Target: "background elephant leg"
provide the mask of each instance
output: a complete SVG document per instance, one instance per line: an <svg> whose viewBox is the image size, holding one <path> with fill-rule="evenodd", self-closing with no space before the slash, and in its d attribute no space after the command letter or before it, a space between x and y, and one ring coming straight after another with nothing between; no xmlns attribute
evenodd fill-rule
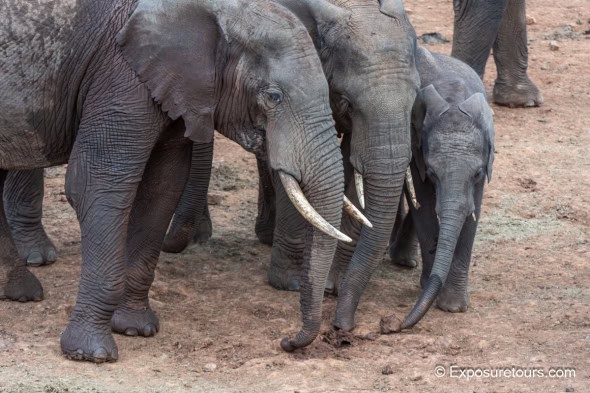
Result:
<svg viewBox="0 0 590 393"><path fill-rule="evenodd" d="M196 227L201 228L201 220L205 209L208 209L207 204L207 197L213 157L213 140L209 143L199 144L193 142L190 174L177 207L169 230L162 245L162 250L166 252L175 253L179 253L183 251L195 237L209 239L211 231L209 229L210 220L204 223L207 230L205 233L196 233Z"/></svg>
<svg viewBox="0 0 590 393"><path fill-rule="evenodd" d="M300 289L300 277L303 264L303 254L305 247L306 221L296 209L289 199L277 174L273 173L272 179L276 190L276 223L274 231L271 256L271 265L268 274L268 278L270 285L277 289L295 291Z"/></svg>
<svg viewBox="0 0 590 393"><path fill-rule="evenodd" d="M415 268L418 263L418 250L419 246L413 221L409 209L405 207L404 200L405 199L401 198L396 217L396 223L391 237L389 253L391 260L395 265L411 268Z"/></svg>
<svg viewBox="0 0 590 393"><path fill-rule="evenodd" d="M18 253L26 261L29 266L37 266L54 263L57 258L57 252L55 246L48 237L42 225L44 186L43 168L34 170L16 171L10 171L7 177L3 196L5 205L5 212Z"/></svg>
<svg viewBox="0 0 590 393"><path fill-rule="evenodd" d="M194 234L192 239L193 243L202 244L207 242L211 238L213 231L212 222L207 202L203 208L203 211L200 217L197 221Z"/></svg>
<svg viewBox="0 0 590 393"><path fill-rule="evenodd" d="M485 68L490 52L500 28L500 25L508 0L494 0L490 1L482 0L454 0L454 31L452 52L452 56L463 61L470 66L483 78Z"/></svg>
<svg viewBox="0 0 590 393"><path fill-rule="evenodd" d="M493 98L495 103L512 107L529 107L538 106L543 103L543 98L539 90L529 78L527 74L528 64L528 48L526 18L526 7L525 0L509 0L507 8L502 19L501 26L494 44L493 53L497 71L497 76L493 92Z"/></svg>
<svg viewBox="0 0 590 393"><path fill-rule="evenodd" d="M258 238L263 244L272 245L275 228L276 206L276 200L275 188L273 184L273 178L267 159L258 156L256 157L259 176L258 199L258 212L255 227L255 231ZM304 237L304 229L302 229L301 236ZM289 212L289 217L293 214Z"/></svg>
<svg viewBox="0 0 590 393"><path fill-rule="evenodd" d="M437 298L437 307L444 311L453 312L466 312L469 306L468 281L468 276L472 252L477 226L479 219L483 193L483 184L476 188L474 199L476 210L475 212L477 221L473 220L471 214L466 220L460 234L454 254L453 260L447 280Z"/></svg>
<svg viewBox="0 0 590 393"><path fill-rule="evenodd" d="M148 293L153 281L160 250L166 231L167 224L172 216L182 193L189 173L189 163L191 159L191 145L183 136L181 129L177 137L156 148L152 154L146 168L134 202L129 221L127 252L128 258L125 291L122 302L113 315L111 325L114 332L132 336L154 336L159 329L159 321L149 304Z"/></svg>
<svg viewBox="0 0 590 393"><path fill-rule="evenodd" d="M348 214L343 214L342 218L341 231L353 239L352 243L338 242L337 248L333 263L332 264L326 285L326 292L334 295L338 295L342 283L345 277L358 240L360 236L361 229L361 225ZM351 200L352 202L352 195L348 194Z"/></svg>
<svg viewBox="0 0 590 393"><path fill-rule="evenodd" d="M0 197L0 299L18 300L22 302L32 300L40 301L43 297L43 290L41 284L34 275L27 270L24 259L20 258L12 239L9 226L6 217L3 199ZM4 192L4 187L7 174L6 170L0 170L0 192Z"/></svg>

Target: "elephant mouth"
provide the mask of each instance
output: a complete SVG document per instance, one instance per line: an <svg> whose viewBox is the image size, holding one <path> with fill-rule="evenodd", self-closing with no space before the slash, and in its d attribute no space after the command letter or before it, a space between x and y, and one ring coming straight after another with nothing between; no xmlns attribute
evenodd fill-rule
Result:
<svg viewBox="0 0 590 393"><path fill-rule="evenodd" d="M247 132L239 133L236 141L239 145L247 151L261 156L265 155L265 146L266 134L264 129L260 128L256 128Z"/></svg>

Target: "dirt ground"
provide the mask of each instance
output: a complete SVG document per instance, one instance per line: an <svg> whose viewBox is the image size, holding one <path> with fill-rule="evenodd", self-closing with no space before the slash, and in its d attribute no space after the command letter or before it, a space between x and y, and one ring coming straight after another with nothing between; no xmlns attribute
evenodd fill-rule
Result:
<svg viewBox="0 0 590 393"><path fill-rule="evenodd" d="M265 282L271 248L259 244L254 234L257 182L254 157L220 136L217 140L212 193L218 196L211 207L215 235L206 246L193 246L183 255L162 254L151 294L151 304L161 318L161 332L151 339L116 336L120 357L118 363L98 365L68 361L60 353L59 338L76 298L80 267L79 225L63 193L63 168L48 170L44 223L60 252L59 262L52 266L34 270L45 287L45 301L35 303L0 302L0 392L358 392L381 391L436 392L590 392L590 214L590 30L590 5L587 0L556 1L528 0L528 15L534 18L529 26L530 75L544 93L545 105L534 109L510 109L494 106L496 126L496 158L493 181L487 188L474 254L470 285L471 307L466 314L449 314L433 308L413 330L399 335L378 335L380 317L393 313L405 315L419 295L419 270L402 270L385 261L374 276L357 310L358 325L350 344L336 349L326 337L290 355L279 349L280 337L296 333L300 325L299 294L275 291ZM437 31L452 39L452 1L405 1L418 34ZM461 372L449 367L515 368L515 376L456 378ZM576 374L559 377L518 377L524 368L538 368L544 372L561 367L574 368ZM324 300L324 330L329 328L335 309L335 298ZM485 79L489 93L496 74L492 60ZM429 47L437 52L450 53L450 43ZM436 366L442 366L445 376L435 376ZM558 50L550 50L550 40L557 41Z"/></svg>

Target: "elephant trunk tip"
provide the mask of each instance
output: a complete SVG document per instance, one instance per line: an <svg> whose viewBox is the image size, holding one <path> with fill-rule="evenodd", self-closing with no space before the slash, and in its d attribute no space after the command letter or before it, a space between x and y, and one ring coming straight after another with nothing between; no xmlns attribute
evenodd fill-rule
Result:
<svg viewBox="0 0 590 393"><path fill-rule="evenodd" d="M400 327L400 330L408 329L412 327L421 320L430 308L432 304L437 297L439 292L443 285L441 278L435 274L430 276L426 286L422 292L417 302L409 314L405 318Z"/></svg>
<svg viewBox="0 0 590 393"><path fill-rule="evenodd" d="M292 352L299 348L305 347L312 343L319 334L319 326L317 329L313 329L313 332L308 332L304 329L297 334L295 338L292 339L288 337L285 337L281 340L280 345L283 350L287 352Z"/></svg>
<svg viewBox="0 0 590 393"><path fill-rule="evenodd" d="M293 345L292 341L289 337L285 337L281 340L280 344L281 348L286 352L293 352L293 351L298 348L294 345Z"/></svg>

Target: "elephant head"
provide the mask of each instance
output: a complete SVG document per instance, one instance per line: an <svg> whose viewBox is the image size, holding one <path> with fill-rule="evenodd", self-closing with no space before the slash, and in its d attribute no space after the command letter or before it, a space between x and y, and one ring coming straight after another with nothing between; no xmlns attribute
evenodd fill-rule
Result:
<svg viewBox="0 0 590 393"><path fill-rule="evenodd" d="M430 275L419 299L413 309L403 322L401 328L410 328L423 317L437 296L447 278L459 236L467 219L476 221L479 216L479 208L474 196L478 190L482 190L485 178L491 180L494 155L494 138L493 115L485 97L481 92L469 94L462 81L446 81L435 86L431 84L421 90L413 111L414 139L414 159L422 181L428 181L433 184L436 196L435 209L439 224L439 233L434 261Z"/></svg>
<svg viewBox="0 0 590 393"><path fill-rule="evenodd" d="M336 325L342 328L351 328L350 324L338 320L351 319L359 299L374 269L382 258L392 230L406 170L411 159L410 123L411 111L419 85L419 78L414 59L416 40L415 33L407 18L401 0L382 0L379 7L369 1L342 2L325 0L277 0L292 10L307 26L321 59L330 88L330 98L338 132L345 135L346 146L345 167L348 194L357 200L373 227L363 226L345 280L341 285ZM337 258L349 261L350 255Z"/></svg>
<svg viewBox="0 0 590 393"><path fill-rule="evenodd" d="M306 259L310 274L301 296L304 326L298 337L304 339L317 336L324 286L336 245L336 239L350 240L338 231L343 203L343 173L342 160L329 101L328 85L319 58L307 31L298 19L280 5L264 0L249 1L243 0L162 0L140 1L123 30L119 33L118 40L125 58L151 92L153 98L172 119L183 118L187 136L196 142L207 143L212 140L214 129L254 151L265 148L271 167L278 172L291 199L309 221L322 231L309 231Z"/></svg>

